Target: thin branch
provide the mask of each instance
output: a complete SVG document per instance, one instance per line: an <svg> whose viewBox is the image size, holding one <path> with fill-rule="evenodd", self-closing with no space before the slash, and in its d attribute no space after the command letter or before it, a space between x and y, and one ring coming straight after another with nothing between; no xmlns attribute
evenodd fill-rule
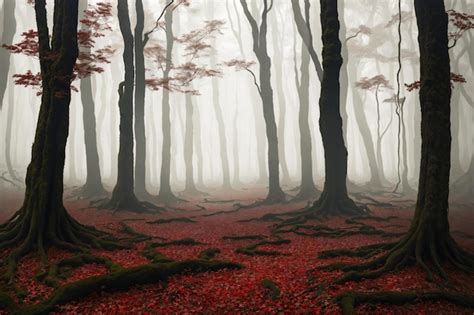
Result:
<svg viewBox="0 0 474 315"><path fill-rule="evenodd" d="M257 88L260 95L262 94L260 86L259 86L257 78L254 72L251 70L247 68L244 69L249 72L252 76L254 80L254 84Z"/></svg>

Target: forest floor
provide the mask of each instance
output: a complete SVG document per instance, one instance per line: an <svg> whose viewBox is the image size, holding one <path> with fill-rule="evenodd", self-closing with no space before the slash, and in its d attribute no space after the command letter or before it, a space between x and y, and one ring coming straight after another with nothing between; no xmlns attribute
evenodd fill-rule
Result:
<svg viewBox="0 0 474 315"><path fill-rule="evenodd" d="M406 268L399 272L386 274L378 279L335 285L331 283L342 273L337 271L323 271L316 268L335 262L356 262L362 260L357 258L344 258L324 259L318 258L318 252L333 249L358 247L378 243L395 241L397 237L385 237L374 235L357 235L338 237L311 237L289 233L274 235L271 228L275 223L259 221L239 222L243 220L257 218L269 213L279 213L303 208L305 203L268 206L225 213L234 209L234 202L251 203L250 199L263 196L258 191L241 191L231 196L222 194L206 197L213 201L231 199L238 200L225 203L206 202L196 199L178 206L181 209L155 215L87 209L87 201L66 200L66 208L80 222L120 236L123 232L123 221L137 232L158 238L153 242L167 242L188 239L184 244L159 247L157 251L167 257L177 261L197 258L202 251L211 248L220 250L213 259L241 263L243 269L198 273L186 273L170 277L167 282L135 286L125 291L113 292L96 292L68 303L57 305L55 313L84 314L321 314L340 314L340 308L334 299L338 294L350 290L369 292L380 291L435 291L439 289L438 285L426 281L425 273L418 267ZM399 305L363 304L357 307L358 312L368 314L473 314L474 310L461 307L442 301L419 301L412 304ZM40 268L37 256L33 254L21 259L16 280L17 286L23 293L18 303L32 304L37 303L51 295L54 289L34 279ZM471 207L457 205L450 208L450 225L456 240L465 248L474 251L474 216ZM406 231L413 213L414 204L411 200L394 208L371 208L375 215L382 217L398 216L398 218L385 222L364 222L385 231L397 233ZM148 241L136 243L132 249L113 251L91 251L94 255L108 258L117 264L127 268L148 264L149 260L141 255ZM109 272L105 266L98 264L86 264L71 271L59 284L63 285ZM457 291L467 294L474 293L474 276L452 270L447 265L447 272ZM1 199L0 223L8 219L21 204L21 195L10 194ZM352 228L343 218L333 218L322 222L306 222L312 225L325 225L336 228ZM52 264L74 255L57 249L50 249L47 254ZM188 218L188 222L181 221L150 223L159 219L171 219ZM0 258L7 255L8 251L0 252ZM196 203L206 208L197 208Z"/></svg>

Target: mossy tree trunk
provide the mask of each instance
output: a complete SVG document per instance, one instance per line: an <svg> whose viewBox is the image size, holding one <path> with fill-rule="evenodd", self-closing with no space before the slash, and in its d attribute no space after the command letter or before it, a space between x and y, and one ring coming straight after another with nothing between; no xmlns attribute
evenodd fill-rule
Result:
<svg viewBox="0 0 474 315"><path fill-rule="evenodd" d="M441 263L451 263L454 267L471 273L474 272L474 255L464 250L458 246L451 236L448 219L448 207L451 145L450 100L451 96L450 65L448 50L448 19L443 0L415 0L415 10L419 32L420 64L421 80L420 99L422 118L421 122L422 154L419 182L418 197L414 217L408 233L385 254L368 263L345 267L346 271L352 271L341 278L339 282L378 277L386 272L397 270L407 265L415 262L426 271L429 281L434 279L430 266L443 278L448 279Z"/></svg>
<svg viewBox="0 0 474 315"><path fill-rule="evenodd" d="M125 210L141 212L146 210L144 206L139 202L134 192L134 145L133 122L133 106L134 80L135 76L134 71L134 39L131 29L128 4L127 0L122 0L118 2L118 16L120 28L124 42L124 46L123 59L125 67L125 77L124 81L120 83L118 92L119 96L120 126L118 165L118 173L117 182L111 199L105 207L117 210Z"/></svg>
<svg viewBox="0 0 474 315"><path fill-rule="evenodd" d="M21 208L12 218L0 227L0 248L16 246L8 259L8 269L4 276L12 281L18 260L30 251L37 250L44 264L46 260L45 246L51 245L70 250L79 250L92 246L101 247L106 244L97 237L105 234L92 228L81 225L66 212L63 203L63 179L66 147L69 123L69 108L71 97L71 82L73 75L73 70L78 54L77 36L78 14L78 0L56 0L53 31L51 43L48 27L46 5L45 0L35 0L36 19L38 31L41 72L43 81L41 105L32 152L32 158L27 170L25 199Z"/></svg>
<svg viewBox="0 0 474 315"><path fill-rule="evenodd" d="M268 15L273 5L268 6L268 1L264 0L263 7L263 11L261 19L261 25L259 26L249 10L246 0L241 0L245 15L252 29L253 45L254 52L259 62L260 69L259 74L260 83L259 87L259 91L263 105L263 111L265 122L266 132L268 144L268 160L269 182L269 191L265 202L273 203L280 202L285 200L285 194L281 188L279 175L280 171L278 135L276 122L275 120L273 92L271 80L271 71L272 61L268 54L267 39L268 26L267 23Z"/></svg>

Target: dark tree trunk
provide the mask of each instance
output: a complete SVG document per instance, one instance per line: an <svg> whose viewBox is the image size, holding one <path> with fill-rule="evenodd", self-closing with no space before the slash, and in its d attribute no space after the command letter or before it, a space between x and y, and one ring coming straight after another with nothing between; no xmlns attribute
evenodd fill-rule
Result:
<svg viewBox="0 0 474 315"><path fill-rule="evenodd" d="M271 59L268 54L267 45L267 20L268 14L271 9L268 5L268 1L264 0L264 6L260 28L248 8L246 0L240 0L245 14L252 28L252 31L254 52L259 62L260 68L260 85L259 90L263 105L263 111L265 122L268 145L268 159L269 181L269 191L265 202L273 203L280 202L285 200L285 194L280 187L279 170L280 165L279 160L279 151L277 126L275 120L274 108L273 91L271 81Z"/></svg>
<svg viewBox="0 0 474 315"><path fill-rule="evenodd" d="M73 70L78 55L77 36L78 12L78 0L56 0L55 7L53 34L51 44L48 26L45 0L35 0L36 19L38 30L41 71L43 81L41 105L32 153L31 161L27 171L25 199L22 208L8 221L0 227L0 248L17 245L8 259L8 271L3 277L13 279L18 260L30 251L37 250L43 263L47 263L45 247L51 245L70 250L77 250L86 248L90 245L102 248L106 243L96 237L104 234L94 229L84 226L75 221L66 211L63 204L63 178L67 137L69 124L69 108L71 97L70 80L64 78L72 78ZM54 62L49 58L52 54L57 56Z"/></svg>
<svg viewBox="0 0 474 315"><path fill-rule="evenodd" d="M419 33L420 62L421 80L420 99L422 118L421 124L422 154L417 202L414 217L408 233L385 254L377 258L373 262L349 267L345 270L356 270L360 271L346 274L342 279L344 281L378 277L386 272L396 270L415 262L425 270L430 281L434 280L430 266L442 277L447 280L447 276L442 266L443 262L450 263L455 267L472 273L474 268L474 255L461 249L451 237L448 219L448 208L451 144L450 102L451 94L450 71L450 63L448 51L448 17L446 13L443 0L415 0L415 9ZM367 272L359 272L367 269L372 270Z"/></svg>
<svg viewBox="0 0 474 315"><path fill-rule="evenodd" d="M346 142L348 141L347 132L348 120L348 116L347 112L348 104L347 105L348 96L349 82L348 78L347 65L349 61L349 51L347 45L347 40L348 34L344 16L345 14L345 0L341 0L337 3L339 4L338 11L340 15L339 21L340 23L340 32L342 39L342 43L341 52L343 60L342 69L340 73L341 96L340 105L340 109L341 115L343 122L343 135Z"/></svg>
<svg viewBox="0 0 474 315"><path fill-rule="evenodd" d="M336 214L351 215L357 215L364 214L348 196L346 183L347 179L347 150L345 146L343 131L343 124L340 112L340 85L339 80L341 67L343 62L341 54L341 43L339 39L340 24L338 18L338 1L321 0L321 19L323 50L322 54L323 60L323 66L321 86L320 109L320 128L324 149L326 178L323 192L320 199L314 203L312 210L318 215L332 215ZM317 71L319 71L319 61L313 45L311 33L309 26L309 15L310 5L309 0L305 0L306 29L298 0L292 0L293 9L299 32L309 52Z"/></svg>
<svg viewBox="0 0 474 315"><path fill-rule="evenodd" d="M150 199L146 187L146 144L145 121L145 99L146 95L145 72L145 61L144 50L146 43L144 39L144 23L145 19L143 1L141 0L136 0L136 7L137 21L135 29L135 68L136 72L135 91L135 127L136 149L135 174L135 194L140 198Z"/></svg>
<svg viewBox="0 0 474 315"><path fill-rule="evenodd" d="M297 199L307 199L315 197L320 194L315 185L313 175L312 142L311 135L311 131L309 123L310 116L309 97L310 77L309 68L311 59L306 46L302 43L302 57L300 69L301 77L298 79L298 72L295 62L295 70L297 89L300 103L299 116L300 146L301 172L301 184Z"/></svg>
<svg viewBox="0 0 474 315"><path fill-rule="evenodd" d="M184 155L186 174L185 184L185 188L184 192L187 194L193 195L200 194L196 187L194 179L193 154L194 146L194 107L192 101L192 94L185 94L186 116L185 138L184 145Z"/></svg>
<svg viewBox="0 0 474 315"><path fill-rule="evenodd" d="M134 63L134 40L130 23L128 4L127 0L122 0L118 2L118 16L120 28L124 42L124 46L123 59L125 67L125 77L124 81L120 83L118 91L119 95L120 129L119 143L120 145L118 157L118 171L117 182L113 192L112 197L106 207L116 210L126 210L130 211L141 212L146 210L138 200L134 192L134 145L133 122Z"/></svg>
<svg viewBox="0 0 474 315"><path fill-rule="evenodd" d="M163 89L162 106L162 130L163 136L162 159L159 194L158 195L158 201L162 203L172 203L180 200L173 194L170 183L171 173L171 143L170 92L167 88ZM169 77L172 67L172 61L174 42L175 40L173 32L173 9L167 9L165 15L166 41L167 44L166 49L166 63L163 76L165 80Z"/></svg>

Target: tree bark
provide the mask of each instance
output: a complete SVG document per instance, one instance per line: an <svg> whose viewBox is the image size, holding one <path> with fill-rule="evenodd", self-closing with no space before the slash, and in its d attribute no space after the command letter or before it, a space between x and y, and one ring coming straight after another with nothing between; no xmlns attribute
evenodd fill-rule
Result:
<svg viewBox="0 0 474 315"><path fill-rule="evenodd" d="M320 0L323 50L322 54L323 62L321 93L319 104L320 110L320 119L319 124L324 148L326 176L324 189L320 199L314 203L312 209L316 215L332 215L336 214L349 215L357 215L364 214L348 196L347 187L347 150L345 146L343 131L343 124L340 112L340 72L343 62L341 54L341 43L339 37L340 26L338 18L338 0ZM299 32L305 45L309 51L314 65L318 71L319 61L312 42L310 29L308 25L310 4L309 0L305 0L305 7L307 26L306 33L301 25L302 15L298 0L292 0L293 9Z"/></svg>
<svg viewBox="0 0 474 315"><path fill-rule="evenodd" d="M158 197L158 201L162 203L172 203L180 200L173 194L170 183L171 173L171 143L170 92L167 88L163 88L162 109L162 130L163 136L162 159L160 181L160 185ZM173 9L166 9L165 18L166 40L166 63L163 77L165 80L169 77L172 67L172 60L174 44L173 21Z"/></svg>
<svg viewBox="0 0 474 315"><path fill-rule="evenodd" d="M139 202L134 192L134 145L133 122L133 99L135 71L134 70L134 39L131 29L128 4L128 0L122 0L118 2L118 16L120 28L124 42L123 60L125 67L125 76L124 81L120 83L118 91L119 95L120 127L118 162L117 181L111 199L106 207L116 210L125 210L137 212L141 212L146 211L145 207Z"/></svg>
<svg viewBox="0 0 474 315"><path fill-rule="evenodd" d="M78 0L56 0L52 40L50 43L45 0L35 0L35 8L39 42L39 51L42 79L42 99L30 164L27 169L25 199L22 208L8 221L0 227L0 248L16 246L7 261L8 272L2 276L13 281L18 260L30 251L37 250L43 263L47 262L45 246L52 245L69 250L83 249L90 245L100 248L106 243L97 237L104 234L90 227L83 226L72 218L66 211L63 204L63 179L69 122L69 107L71 99L71 80L78 53L77 36L78 14ZM54 61L50 59L51 54L57 56Z"/></svg>
<svg viewBox="0 0 474 315"><path fill-rule="evenodd" d="M268 160L269 182L269 191L265 202L272 203L280 202L285 200L285 195L280 186L279 171L280 164L279 161L279 150L277 126L275 120L273 92L271 80L271 59L268 54L267 45L267 20L268 14L271 9L268 5L268 1L264 0L262 19L260 28L248 8L246 0L240 0L245 14L252 28L253 48L255 54L259 62L260 68L259 74L260 80L259 90L263 106L263 111L265 122L268 145Z"/></svg>
<svg viewBox="0 0 474 315"><path fill-rule="evenodd" d="M135 174L135 193L140 198L149 199L150 197L146 188L146 157L147 153L146 148L145 103L146 92L145 75L145 61L144 50L146 43L144 39L144 27L145 17L143 4L143 0L135 0L137 20L135 31L135 75L135 127L136 149Z"/></svg>
<svg viewBox="0 0 474 315"><path fill-rule="evenodd" d="M299 199L307 199L312 198L320 194L315 185L313 175L313 166L312 151L313 149L311 135L311 131L309 123L310 115L309 99L310 77L309 68L311 60L307 48L303 42L301 50L302 50L302 58L300 67L301 77L299 78L295 60L295 68L296 82L300 105L299 110L300 151L301 167L301 183L300 190L296 198Z"/></svg>

